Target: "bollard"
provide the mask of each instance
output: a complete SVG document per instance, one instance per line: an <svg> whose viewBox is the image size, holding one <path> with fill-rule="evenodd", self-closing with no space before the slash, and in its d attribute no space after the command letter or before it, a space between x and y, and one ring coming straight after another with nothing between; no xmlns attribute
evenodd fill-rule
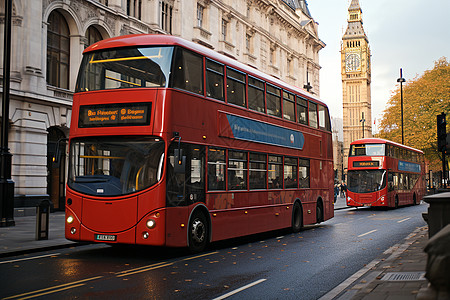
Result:
<svg viewBox="0 0 450 300"><path fill-rule="evenodd" d="M425 202L429 203L428 213L429 237L430 238L439 231L447 225L450 224L450 192L446 192L444 193L436 194L429 196L424 197Z"/></svg>
<svg viewBox="0 0 450 300"><path fill-rule="evenodd" d="M420 289L416 299L420 300L443 299L450 299L450 251L447 250L450 249L450 225L447 225L430 239L425 247L424 251L427 253L426 277L430 283L428 287Z"/></svg>
<svg viewBox="0 0 450 300"><path fill-rule="evenodd" d="M48 238L49 224L50 202L47 200L42 200L36 208L36 240L47 240Z"/></svg>

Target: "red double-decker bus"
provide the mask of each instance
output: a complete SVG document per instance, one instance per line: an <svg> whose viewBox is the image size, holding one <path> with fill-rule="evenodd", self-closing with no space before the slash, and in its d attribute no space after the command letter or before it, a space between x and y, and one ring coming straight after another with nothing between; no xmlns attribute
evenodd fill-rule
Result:
<svg viewBox="0 0 450 300"><path fill-rule="evenodd" d="M351 143L349 157L348 156L347 205L356 207L365 206L398 207L404 205L419 204L426 192L425 171L424 155L422 151L407 146L383 139L370 138L358 140Z"/></svg>
<svg viewBox="0 0 450 300"><path fill-rule="evenodd" d="M109 39L93 44L84 51L74 96L69 142L69 172L66 197L66 236L69 240L182 247L188 246L192 251L202 251L208 242L290 227L298 232L303 225L318 223L333 217L333 170L331 129L327 106L310 94L200 45L176 37L164 35L128 35Z"/></svg>

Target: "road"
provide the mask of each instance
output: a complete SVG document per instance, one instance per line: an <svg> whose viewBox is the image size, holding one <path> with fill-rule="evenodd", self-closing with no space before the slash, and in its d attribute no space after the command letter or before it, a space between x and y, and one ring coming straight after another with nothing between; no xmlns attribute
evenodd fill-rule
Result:
<svg viewBox="0 0 450 300"><path fill-rule="evenodd" d="M317 299L372 261L387 255L385 251L394 245L403 242L404 238L418 227L426 225L421 214L427 210L427 203L416 206L403 207L396 210L383 210L367 208L336 210L334 218L319 225L309 226L300 232L279 231L212 244L208 250L198 255L190 255L183 249L172 249L141 247L127 247L117 248L102 244L86 245L57 251L36 253L25 256L11 257L0 260L0 299L71 299L78 298L87 299L295 299Z"/></svg>

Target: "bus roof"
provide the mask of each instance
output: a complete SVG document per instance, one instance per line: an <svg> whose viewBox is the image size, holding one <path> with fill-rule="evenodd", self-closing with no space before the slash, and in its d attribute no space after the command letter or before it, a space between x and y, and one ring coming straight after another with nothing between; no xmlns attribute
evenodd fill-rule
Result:
<svg viewBox="0 0 450 300"><path fill-rule="evenodd" d="M351 145L358 144L389 144L393 145L406 149L421 153L423 154L423 151L417 149L398 143L389 140L377 138L364 138L366 139L361 139L351 142Z"/></svg>
<svg viewBox="0 0 450 300"><path fill-rule="evenodd" d="M211 49L201 45L176 36L159 34L132 34L130 35L119 36L99 41L91 45L84 50L83 54L94 51L114 48L131 47L141 46L164 45L181 46L229 66L240 70L246 73L275 84L283 88L296 92L313 100L325 106L328 106L326 104L315 96L301 88L287 84L279 79L265 73L225 55L219 53Z"/></svg>

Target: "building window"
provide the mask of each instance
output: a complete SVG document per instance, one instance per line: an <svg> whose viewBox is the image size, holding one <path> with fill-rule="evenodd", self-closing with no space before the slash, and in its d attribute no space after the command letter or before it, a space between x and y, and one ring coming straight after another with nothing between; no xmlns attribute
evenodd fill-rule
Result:
<svg viewBox="0 0 450 300"><path fill-rule="evenodd" d="M222 39L223 41L227 41L227 37L228 25L228 21L227 21L223 19L222 20Z"/></svg>
<svg viewBox="0 0 450 300"><path fill-rule="evenodd" d="M88 46L93 44L103 39L99 31L95 27L91 26L87 29L85 37L85 48L89 47Z"/></svg>
<svg viewBox="0 0 450 300"><path fill-rule="evenodd" d="M204 11L204 7L202 5L198 4L197 5L197 27L198 27L202 28L203 26Z"/></svg>
<svg viewBox="0 0 450 300"><path fill-rule="evenodd" d="M173 7L169 4L161 0L160 5L160 25L161 29L171 34L172 32L172 19Z"/></svg>
<svg viewBox="0 0 450 300"><path fill-rule="evenodd" d="M47 39L47 84L65 89L69 89L69 75L70 45L69 28L67 23L63 16L58 11L53 11L48 18Z"/></svg>
<svg viewBox="0 0 450 300"><path fill-rule="evenodd" d="M142 4L142 0L127 0L127 14L132 17L134 17L140 20L141 18Z"/></svg>
<svg viewBox="0 0 450 300"><path fill-rule="evenodd" d="M247 53L251 53L252 49L252 37L251 35L247 33L246 36L245 44L246 46L246 51Z"/></svg>

